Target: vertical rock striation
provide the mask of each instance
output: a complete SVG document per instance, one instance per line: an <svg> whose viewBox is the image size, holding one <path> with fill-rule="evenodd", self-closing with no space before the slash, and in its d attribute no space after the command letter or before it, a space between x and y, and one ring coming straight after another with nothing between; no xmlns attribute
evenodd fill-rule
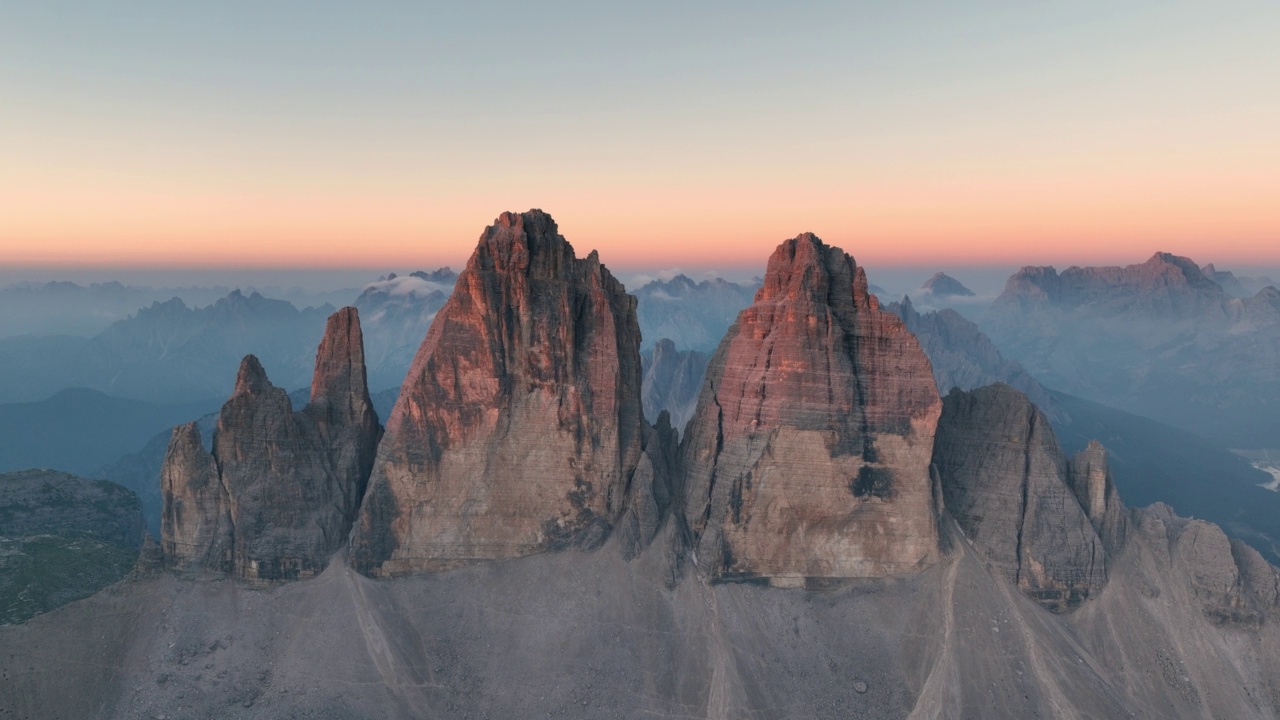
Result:
<svg viewBox="0 0 1280 720"><path fill-rule="evenodd" d="M938 548L929 464L940 403L929 364L914 337L868 293L866 275L850 256L807 233L780 245L769 260L767 274L753 305L742 311L711 360L696 411L680 449L686 472L685 516L694 536L694 557L704 572L717 579L765 578L776 585L798 585L808 579L876 576L911 571L934 560Z"/></svg>
<svg viewBox="0 0 1280 720"><path fill-rule="evenodd" d="M161 547L167 565L183 569L207 568L228 573L233 565L232 554L234 542L226 488L222 483L215 458L205 448L196 422L174 427L161 471L161 485L163 504L161 527Z"/></svg>
<svg viewBox="0 0 1280 720"><path fill-rule="evenodd" d="M293 412L287 392L272 385L256 356L249 355L242 360L232 397L222 406L211 453L205 450L194 422L175 429L161 474L165 506L162 521L162 548L169 566L192 569L202 567L260 581L297 579L318 573L349 535L372 465L381 430L368 395L361 333L355 308L345 308L330 316L316 359L310 403L301 411Z"/></svg>
<svg viewBox="0 0 1280 720"><path fill-rule="evenodd" d="M437 315L415 359L390 418L353 540L353 559L362 572L379 575L443 569L471 561L515 557L551 549L594 546L602 542L621 514L628 485L641 457L644 427L640 398L639 334L635 302L593 253L579 260L548 214L535 210L523 214L504 213L484 232L450 299Z"/></svg>
<svg viewBox="0 0 1280 720"><path fill-rule="evenodd" d="M1125 510L1111 475L1107 459L1107 450L1097 441L1092 439L1085 449L1072 456L1068 462L1069 482L1078 500L1103 544L1109 557L1117 553L1123 545L1126 531Z"/></svg>
<svg viewBox="0 0 1280 720"><path fill-rule="evenodd" d="M1021 393L1008 385L994 384L968 393L954 389L944 400L934 451L934 463L939 475L946 510L974 546L998 572L1040 604L1058 613L1074 609L1107 582L1108 550L1118 550L1125 534L1123 509L1107 469L1105 450L1095 442L1067 463L1046 417Z"/></svg>

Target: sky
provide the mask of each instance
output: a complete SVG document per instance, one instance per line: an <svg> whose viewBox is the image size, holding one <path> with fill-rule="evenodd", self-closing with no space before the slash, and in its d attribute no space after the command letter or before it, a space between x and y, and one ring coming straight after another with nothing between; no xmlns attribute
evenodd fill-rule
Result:
<svg viewBox="0 0 1280 720"><path fill-rule="evenodd" d="M411 268L464 263L482 229L504 210L546 209L581 255L594 248L609 265L637 268L759 268L778 241L810 230L874 267L1131 264L1161 249L1228 266L1280 266L1280 2L904 2L724 3L142 2L0 2L0 268L281 269Z"/></svg>

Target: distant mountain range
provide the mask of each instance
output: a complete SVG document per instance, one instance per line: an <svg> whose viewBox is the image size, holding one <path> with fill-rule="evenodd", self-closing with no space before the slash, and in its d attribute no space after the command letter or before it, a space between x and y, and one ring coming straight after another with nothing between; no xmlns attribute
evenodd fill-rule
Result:
<svg viewBox="0 0 1280 720"><path fill-rule="evenodd" d="M1052 267L1026 267L1013 276L980 323L1005 355L1019 362L1046 386L1215 438L1234 447L1270 448L1280 444L1280 290L1268 285L1247 298L1234 297L1218 282L1227 274L1214 272L1212 277L1187 258L1159 252L1144 263L1125 267L1071 268L1059 273Z"/></svg>
<svg viewBox="0 0 1280 720"><path fill-rule="evenodd" d="M1269 477L1229 450L1225 442L1075 396L1045 388L1018 363L1006 359L977 325L949 309L920 314L907 298L885 308L903 319L929 357L941 393L956 387L968 391L995 383L1009 384L1027 395L1049 418L1066 452L1082 452L1092 440L1099 440L1108 448L1110 468L1126 501L1138 504L1167 503L1181 513L1204 518L1221 525L1230 534L1254 544L1274 562L1280 562L1280 494L1262 488Z"/></svg>
<svg viewBox="0 0 1280 720"><path fill-rule="evenodd" d="M104 330L112 323L125 319L151 304L178 298L191 307L204 307L229 294L234 288L220 285L207 286L159 287L128 285L116 281L83 285L65 280L41 283L23 282L0 286L0 339L21 335L66 335L90 337ZM307 290L297 287L243 287L244 294L259 293L267 297L285 300L298 307L332 304L347 304L358 291L345 289Z"/></svg>
<svg viewBox="0 0 1280 720"><path fill-rule="evenodd" d="M667 280L655 280L631 292L638 300L637 312L644 349L651 348L660 338L671 339L677 348L709 352L715 349L741 309L751 304L760 282L756 281L745 285L717 278L697 282L682 274Z"/></svg>
<svg viewBox="0 0 1280 720"><path fill-rule="evenodd" d="M370 386L377 389L397 387L401 384L419 346L436 314L451 294L457 275L448 267L431 272L414 272L407 276L390 275L366 286L354 303L360 314L365 333Z"/></svg>
<svg viewBox="0 0 1280 720"><path fill-rule="evenodd" d="M67 335L23 335L0 338L0 359L7 371L0 375L0 402L38 401L69 387L90 388L117 397L167 403L226 397L234 381L233 365L245 354L255 353L284 387L297 387L308 383L315 345L332 306L298 308L288 301L234 289L206 305L195 307L176 297L154 302L110 323L90 338ZM367 317L373 386L378 389L399 386L431 319L452 290L454 272L447 269L381 278L344 302L352 303ZM80 309L102 294L119 299L117 306L146 295L141 290L115 284L85 288L66 283L31 288L13 287L0 290L31 302L53 295L74 297Z"/></svg>

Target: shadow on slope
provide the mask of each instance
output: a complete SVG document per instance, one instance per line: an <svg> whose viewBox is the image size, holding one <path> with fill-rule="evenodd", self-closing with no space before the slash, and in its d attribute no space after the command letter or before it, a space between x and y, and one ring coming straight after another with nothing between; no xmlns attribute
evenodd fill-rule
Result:
<svg viewBox="0 0 1280 720"><path fill-rule="evenodd" d="M80 474L86 474L142 446L157 433L217 408L219 401L215 399L174 404L157 404L113 397L94 390L75 388L61 391L44 401L0 404L0 472L31 468L45 468Z"/></svg>

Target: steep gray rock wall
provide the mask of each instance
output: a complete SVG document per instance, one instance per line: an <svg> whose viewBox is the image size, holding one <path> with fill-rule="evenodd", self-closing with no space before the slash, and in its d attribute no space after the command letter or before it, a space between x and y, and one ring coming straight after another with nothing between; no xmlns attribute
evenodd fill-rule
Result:
<svg viewBox="0 0 1280 720"><path fill-rule="evenodd" d="M1058 613L1073 609L1103 588L1107 579L1106 546L1070 480L1077 478L1100 527L1114 521L1119 501L1109 492L1104 459L1086 455L1076 472L1070 472L1047 419L1025 396L1009 386L997 384L966 393L955 389L945 397L932 460L938 472L947 513L956 520L965 535L1000 575L1048 608ZM1115 501L1109 518L1107 501Z"/></svg>
<svg viewBox="0 0 1280 720"><path fill-rule="evenodd" d="M161 544L168 565L181 569L205 568L259 581L289 580L312 576L324 568L333 552L344 546L364 492L381 431L367 391L360 327L355 308L345 308L331 316L317 354L310 403L302 410L294 413L287 392L272 385L257 358L249 355L242 361L233 394L221 410L211 453L205 450L195 423L175 428L162 473L162 489L165 499Z"/></svg>

